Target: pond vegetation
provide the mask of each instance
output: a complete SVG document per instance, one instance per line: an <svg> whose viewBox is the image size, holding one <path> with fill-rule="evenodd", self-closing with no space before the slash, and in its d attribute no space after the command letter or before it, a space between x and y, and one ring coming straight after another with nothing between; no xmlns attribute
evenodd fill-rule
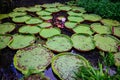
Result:
<svg viewBox="0 0 120 80"><path fill-rule="evenodd" d="M2 77L0 74L1 79L3 80L10 80L15 79L30 80L28 79L35 80L60 80L58 79L65 80L106 80L119 80L120 74L120 22L116 20L107 18L103 18L99 15L87 12L84 7L79 7L67 5L59 3L52 3L50 4L36 5L28 7L18 7L14 9L13 10L13 11L7 14L0 14L0 58L2 62L0 64L1 70L5 71L6 67L5 65L4 67L3 61L8 66L12 65L14 69L15 76L11 78L7 76L3 73ZM8 61L9 62L9 59L11 59L10 63L8 63L4 61L4 56L10 57L12 54L12 58L9 58ZM52 69L52 71L48 74L46 74L47 69ZM55 78L53 78L48 75L53 74ZM17 74L21 74L22 76L23 77L18 77Z"/></svg>

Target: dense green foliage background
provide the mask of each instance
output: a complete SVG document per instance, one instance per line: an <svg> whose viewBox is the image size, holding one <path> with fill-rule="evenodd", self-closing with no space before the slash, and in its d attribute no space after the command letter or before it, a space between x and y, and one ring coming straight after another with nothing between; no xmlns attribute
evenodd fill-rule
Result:
<svg viewBox="0 0 120 80"><path fill-rule="evenodd" d="M76 5L82 7L84 7L88 12L89 13L94 13L99 15L105 18L111 18L117 20L119 20L120 22L120 0L72 0L67 4L71 4Z"/></svg>

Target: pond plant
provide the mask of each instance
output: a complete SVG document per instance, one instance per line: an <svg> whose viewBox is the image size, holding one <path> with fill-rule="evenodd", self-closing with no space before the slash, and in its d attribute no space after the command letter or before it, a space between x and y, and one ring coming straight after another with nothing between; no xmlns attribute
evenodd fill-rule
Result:
<svg viewBox="0 0 120 80"><path fill-rule="evenodd" d="M41 72L43 74L48 68L52 67L53 72L58 76L58 80L112 80L117 80L120 75L119 71L120 63L120 23L119 21L106 18L106 19L101 17L100 15L90 13L90 14L83 8L81 7L71 6L63 4L57 3L51 3L53 4L48 4L38 5L27 7L21 7L13 9L13 11L7 14L0 14L0 51L3 52L2 50L9 48L10 50L15 51L15 53L13 59L13 63L15 68L22 73L25 78L22 79L25 80L29 80L29 79L33 80L37 80L36 77L42 80L49 80L49 78L47 79L46 76L47 75L41 76ZM91 56L95 50L96 51L95 55L100 57L102 51L103 54L104 52L104 56L102 56L103 61L99 58L96 63L100 62L101 63L97 64L97 69L96 67L92 62L90 58L90 54ZM113 66L115 66L116 70L115 69L116 73L115 75L114 73L112 77L109 73L109 69ZM107 69L104 70L104 66L107 66ZM93 62L94 60L97 57L94 57Z"/></svg>

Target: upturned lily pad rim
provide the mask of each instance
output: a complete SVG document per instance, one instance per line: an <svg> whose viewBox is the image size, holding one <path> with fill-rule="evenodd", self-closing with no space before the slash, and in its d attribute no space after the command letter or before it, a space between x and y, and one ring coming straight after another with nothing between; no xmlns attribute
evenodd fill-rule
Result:
<svg viewBox="0 0 120 80"><path fill-rule="evenodd" d="M65 51L60 51L52 49L47 46L47 42L51 39L57 36L60 37L58 36L63 37L64 37L69 40L70 45L71 43L71 48L66 51L68 51L72 49L73 45L73 43L70 37L64 34L59 34L55 35L51 37L47 38L46 44L44 46L49 49L55 52L60 52L58 53L63 52L67 52Z"/></svg>
<svg viewBox="0 0 120 80"><path fill-rule="evenodd" d="M85 61L83 62L85 62L87 67L91 66L90 65L88 61L82 56L78 54L73 54L69 52L63 52L65 53L60 53L53 57L51 62L53 62L51 64L53 72L62 80L65 80L63 79L62 79L59 73L55 67L54 68L55 60L59 58L58 57L65 55L70 55L74 56L72 55L77 56L81 59ZM71 65L72 65L72 64L71 63Z"/></svg>
<svg viewBox="0 0 120 80"><path fill-rule="evenodd" d="M77 35L83 35L81 36L91 37L92 41L93 46L94 44L93 48L88 50L78 49L74 46L74 42L73 45L73 46L76 50L84 52L90 51L95 49L95 44L93 38L93 36L89 34L85 33L76 33L71 36L71 41L73 37Z"/></svg>
<svg viewBox="0 0 120 80"><path fill-rule="evenodd" d="M17 51L13 58L13 63L16 69L17 69L23 73L24 74L28 74L29 73L29 69L25 70L22 69L17 66L18 65L17 60L17 56L18 58L17 54L20 54L20 50L21 51L33 50L34 48L41 47L48 50L48 49L43 46L40 44L34 44L32 45L27 47L19 50ZM47 63L47 66L43 66L42 69L38 70L34 70L33 73L39 73L43 71L47 68L50 63L51 62L50 60L48 65ZM53 52L49 50L49 52L52 56L53 57L54 56ZM31 49L31 47L32 47L32 48ZM51 58L51 60L52 60L52 59Z"/></svg>

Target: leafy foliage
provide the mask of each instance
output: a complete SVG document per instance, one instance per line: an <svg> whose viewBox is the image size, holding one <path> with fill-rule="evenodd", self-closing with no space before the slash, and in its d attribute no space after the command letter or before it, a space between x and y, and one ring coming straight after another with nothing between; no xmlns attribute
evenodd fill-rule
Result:
<svg viewBox="0 0 120 80"><path fill-rule="evenodd" d="M103 69L102 64L99 63L98 69L96 69L93 67L92 66L88 67L83 66L79 68L79 72L77 73L75 73L77 78L75 79L77 80L81 80L79 79L86 80L111 80L110 77L110 75L108 75L108 70L103 71Z"/></svg>
<svg viewBox="0 0 120 80"><path fill-rule="evenodd" d="M102 60L103 60L103 64L107 66L113 66L115 64L114 55L114 54L110 52L105 54L104 52L100 52Z"/></svg>
<svg viewBox="0 0 120 80"><path fill-rule="evenodd" d="M91 12L99 15L105 18L110 18L115 19L120 21L120 13L119 15L120 11L120 1L118 0L113 0L115 1L111 0L79 0L73 1L74 0L71 1L67 4L73 5L71 4L76 5L82 7L84 7L90 14Z"/></svg>

